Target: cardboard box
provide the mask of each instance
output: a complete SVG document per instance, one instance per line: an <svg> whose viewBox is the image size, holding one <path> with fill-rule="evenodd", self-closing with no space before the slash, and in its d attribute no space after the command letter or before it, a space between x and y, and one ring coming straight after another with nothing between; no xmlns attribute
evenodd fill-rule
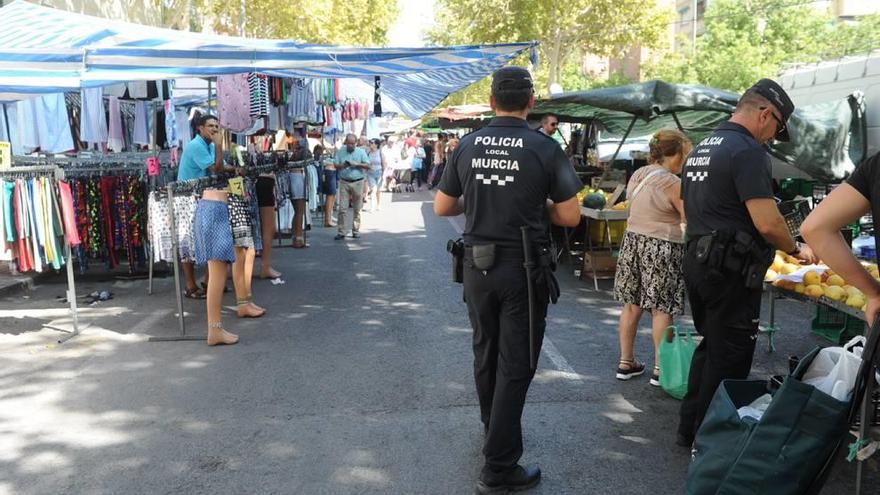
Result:
<svg viewBox="0 0 880 495"><path fill-rule="evenodd" d="M584 255L583 269L581 273L581 279L585 280L592 279L594 270L597 276L604 277L612 277L616 270L616 264L617 258L605 249L604 251L598 251L586 252Z"/></svg>

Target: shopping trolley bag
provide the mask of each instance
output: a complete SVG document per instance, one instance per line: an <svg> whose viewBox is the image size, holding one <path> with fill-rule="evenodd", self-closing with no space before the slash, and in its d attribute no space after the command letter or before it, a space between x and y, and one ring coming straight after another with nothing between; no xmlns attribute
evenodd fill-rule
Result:
<svg viewBox="0 0 880 495"><path fill-rule="evenodd" d="M798 495L818 493L832 464L856 408L860 404L866 381L873 378L873 363L880 338L875 326L864 350L862 363L851 399L840 401L801 380L821 350L817 348L801 360L796 370L783 383L768 402L764 396L768 389L765 382L725 380L719 387L696 436L692 462L688 471L686 493L690 495L755 495L771 493L775 495ZM753 404L766 405L766 410L758 410Z"/></svg>

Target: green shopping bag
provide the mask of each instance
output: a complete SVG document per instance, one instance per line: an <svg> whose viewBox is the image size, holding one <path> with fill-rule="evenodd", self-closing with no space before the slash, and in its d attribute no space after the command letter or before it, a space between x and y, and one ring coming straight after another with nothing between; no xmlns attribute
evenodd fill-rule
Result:
<svg viewBox="0 0 880 495"><path fill-rule="evenodd" d="M658 352L660 371L660 383L663 390L673 397L680 400L686 395L688 384L688 378L692 358L696 348L696 344L693 340L691 332L681 330L676 326L670 326L664 332L664 337L661 341Z"/></svg>

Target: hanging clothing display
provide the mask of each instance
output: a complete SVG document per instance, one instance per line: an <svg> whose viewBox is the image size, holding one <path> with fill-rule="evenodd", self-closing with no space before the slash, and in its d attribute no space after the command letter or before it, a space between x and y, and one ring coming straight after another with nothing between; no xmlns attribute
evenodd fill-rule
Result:
<svg viewBox="0 0 880 495"><path fill-rule="evenodd" d="M173 243L171 224L172 219L169 214L167 197L164 192L152 191L148 199L148 234L153 251L154 260L170 262L174 260ZM193 227L197 202L196 196L191 195L173 197L174 211L174 225L177 235L179 260L183 262L195 262L195 236Z"/></svg>
<svg viewBox="0 0 880 495"><path fill-rule="evenodd" d="M146 102L142 101L135 101L135 116L133 134L133 143L146 146L151 144L150 133L149 129L150 125Z"/></svg>
<svg viewBox="0 0 880 495"><path fill-rule="evenodd" d="M0 179L0 188L2 199L0 203L0 214L3 218L4 243L2 244L4 255L15 263L18 271L23 272L33 271L42 272L45 268L60 269L65 262L63 255L64 231L62 216L62 208L73 208L63 197L59 199L56 194L54 181L47 177L32 177L34 178L9 180Z"/></svg>
<svg viewBox="0 0 880 495"><path fill-rule="evenodd" d="M216 84L217 90L217 106L218 120L221 126L233 132L241 132L249 128L253 123L251 108L252 87L250 86L248 74L218 75Z"/></svg>
<svg viewBox="0 0 880 495"><path fill-rule="evenodd" d="M176 136L178 141L183 145L190 142L193 138L191 125L188 117L188 113L184 110L175 109L175 116Z"/></svg>
<svg viewBox="0 0 880 495"><path fill-rule="evenodd" d="M74 177L69 179L74 204L75 220L81 244L76 251L81 270L84 270L89 260L99 260L105 263L111 268L116 268L122 258L128 262L130 272L143 264L144 258L142 250L144 245L147 219L147 203L146 184L141 176L105 176L98 177Z"/></svg>
<svg viewBox="0 0 880 495"><path fill-rule="evenodd" d="M246 76L247 78L249 90L249 115L254 118L268 115L269 96L268 87L268 77L260 74L252 73Z"/></svg>
<svg viewBox="0 0 880 495"><path fill-rule="evenodd" d="M169 148L177 147L181 145L177 134L176 115L173 99L169 99L164 102L164 115L165 121L164 121L166 137L165 145Z"/></svg>
<svg viewBox="0 0 880 495"><path fill-rule="evenodd" d="M107 117L104 106L102 88L81 89L80 133L79 134L81 141L92 144L101 145L108 142L108 132Z"/></svg>
<svg viewBox="0 0 880 495"><path fill-rule="evenodd" d="M122 125L122 118L119 101L116 96L110 96L108 100L108 115L109 119L108 140L108 148L114 152L122 152L125 147L125 142Z"/></svg>

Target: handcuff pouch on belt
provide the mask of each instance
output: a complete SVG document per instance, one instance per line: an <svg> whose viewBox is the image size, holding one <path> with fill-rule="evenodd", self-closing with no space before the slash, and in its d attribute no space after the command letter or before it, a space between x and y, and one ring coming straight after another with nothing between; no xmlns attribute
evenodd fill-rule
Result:
<svg viewBox="0 0 880 495"><path fill-rule="evenodd" d="M463 273L465 250L463 239L458 239L456 240L449 240L447 244L447 250L452 256L452 278L454 283L463 283Z"/></svg>
<svg viewBox="0 0 880 495"><path fill-rule="evenodd" d="M698 239L695 254L697 261L714 270L738 273L744 277L746 287L752 289L762 289L765 274L772 262L773 249L765 244L756 242L752 235L741 231L716 231L709 235L703 236Z"/></svg>
<svg viewBox="0 0 880 495"><path fill-rule="evenodd" d="M471 263L474 268L481 271L486 272L494 267L496 259L497 247L495 244L483 244L479 245L474 245L470 247L471 253Z"/></svg>

